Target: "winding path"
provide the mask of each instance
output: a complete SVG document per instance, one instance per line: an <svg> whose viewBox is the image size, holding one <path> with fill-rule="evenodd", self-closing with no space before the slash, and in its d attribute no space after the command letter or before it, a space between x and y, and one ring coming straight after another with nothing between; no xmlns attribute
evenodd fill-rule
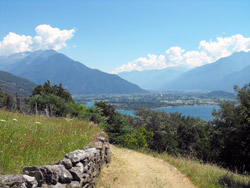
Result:
<svg viewBox="0 0 250 188"><path fill-rule="evenodd" d="M180 173L176 168L172 166L168 163L160 159L147 155L126 149L117 148L116 146L111 146L112 156L111 162L108 166L103 168L101 175L98 179L97 188L195 188L195 186L190 182L188 178Z"/></svg>

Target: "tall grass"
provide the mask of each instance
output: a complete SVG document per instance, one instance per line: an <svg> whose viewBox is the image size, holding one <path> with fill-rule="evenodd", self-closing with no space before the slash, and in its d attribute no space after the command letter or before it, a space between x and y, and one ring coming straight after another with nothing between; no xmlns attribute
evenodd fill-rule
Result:
<svg viewBox="0 0 250 188"><path fill-rule="evenodd" d="M231 172L225 169L224 169L212 164L205 164L201 162L194 160L178 157L174 157L167 154L162 154L152 153L150 154L154 156L162 159L168 162L174 166L180 171L184 174L196 185L201 188L250 188L250 176L245 176L234 173Z"/></svg>
<svg viewBox="0 0 250 188"><path fill-rule="evenodd" d="M0 111L0 174L21 173L23 166L52 164L63 158L65 154L77 149L81 149L94 139L96 135L100 130L99 128L90 123L76 119L58 118L48 118L40 116L36 116L24 115L16 113L12 113L4 111Z"/></svg>

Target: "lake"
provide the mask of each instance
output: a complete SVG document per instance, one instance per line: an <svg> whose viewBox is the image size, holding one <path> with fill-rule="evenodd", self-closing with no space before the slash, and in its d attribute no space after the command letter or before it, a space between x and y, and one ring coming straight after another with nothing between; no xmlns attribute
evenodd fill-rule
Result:
<svg viewBox="0 0 250 188"><path fill-rule="evenodd" d="M212 118L212 114L211 114L213 109L219 109L219 106L217 105L205 105L201 106L183 106L173 107L157 108L152 110L157 110L166 111L169 113L173 113L177 112L182 114L183 115L188 116L199 117L202 119L209 120ZM134 116L134 112L136 111L130 110L125 110L117 109L116 111L122 114L125 114ZM95 103L91 101L92 102L88 102L86 106L91 106Z"/></svg>
<svg viewBox="0 0 250 188"><path fill-rule="evenodd" d="M203 106L183 106L173 107L157 108L152 110L155 110L166 111L169 113L173 113L177 112L182 114L183 115L187 116L200 117L201 119L210 120L212 116L212 114L211 114L213 109L219 109L219 106L217 105L205 105ZM118 110L116 111L123 114L132 115L136 111L128 110Z"/></svg>

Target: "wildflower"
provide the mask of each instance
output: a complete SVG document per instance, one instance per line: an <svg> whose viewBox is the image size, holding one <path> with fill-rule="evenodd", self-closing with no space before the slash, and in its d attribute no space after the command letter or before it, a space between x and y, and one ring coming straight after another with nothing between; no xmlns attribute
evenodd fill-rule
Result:
<svg viewBox="0 0 250 188"><path fill-rule="evenodd" d="M37 124L41 124L41 122L34 122Z"/></svg>
<svg viewBox="0 0 250 188"><path fill-rule="evenodd" d="M17 119L13 119L13 121L17 121Z"/></svg>
<svg viewBox="0 0 250 188"><path fill-rule="evenodd" d="M6 120L0 119L1 122L6 122Z"/></svg>
<svg viewBox="0 0 250 188"><path fill-rule="evenodd" d="M73 121L73 119L67 118L64 119L68 122Z"/></svg>
<svg viewBox="0 0 250 188"><path fill-rule="evenodd" d="M2 149L1 151L0 149L0 153L3 153Z"/></svg>

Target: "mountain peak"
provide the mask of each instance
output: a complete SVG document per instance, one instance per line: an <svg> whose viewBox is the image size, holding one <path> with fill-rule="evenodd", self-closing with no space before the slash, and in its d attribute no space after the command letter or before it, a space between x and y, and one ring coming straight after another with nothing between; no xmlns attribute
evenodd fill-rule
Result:
<svg viewBox="0 0 250 188"><path fill-rule="evenodd" d="M46 50L44 51L36 51L25 57L11 66L7 65L6 69L11 73L25 78L30 80L37 84L42 84L49 80L50 80L51 84L58 84L62 83L72 94L117 94L140 93L145 93L146 91L138 87L137 85L130 83L116 75L109 74L98 70L89 68L79 62L73 60L63 54L57 52L53 50Z"/></svg>

